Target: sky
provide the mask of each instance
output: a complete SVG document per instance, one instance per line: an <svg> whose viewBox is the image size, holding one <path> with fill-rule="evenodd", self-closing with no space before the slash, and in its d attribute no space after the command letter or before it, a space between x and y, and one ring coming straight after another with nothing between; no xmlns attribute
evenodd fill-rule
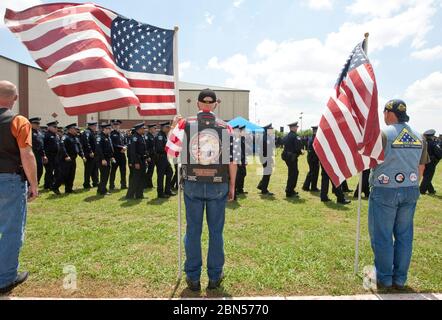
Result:
<svg viewBox="0 0 442 320"><path fill-rule="evenodd" d="M280 0L188 0L184 1L158 0L143 1L137 0L96 0L95 2L120 14L138 21L170 29L179 25L179 44L180 80L190 82L250 90L250 120L261 125L272 123L277 128L299 120L302 114L303 129L318 124L341 68L352 50L363 38L365 32L370 32L368 54L375 71L379 94L379 107L382 126L382 112L385 102L394 98L401 98L407 103L411 126L422 132L431 128L442 134L442 0L302 0L298 1ZM0 21L0 54L27 64L36 65L23 46ZM37 4L62 1L26 0L0 0L0 16L4 16L4 7L21 10Z"/></svg>

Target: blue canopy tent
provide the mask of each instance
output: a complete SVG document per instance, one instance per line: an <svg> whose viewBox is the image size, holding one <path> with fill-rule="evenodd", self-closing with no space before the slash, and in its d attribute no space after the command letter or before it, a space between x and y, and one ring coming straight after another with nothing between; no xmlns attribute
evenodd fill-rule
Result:
<svg viewBox="0 0 442 320"><path fill-rule="evenodd" d="M237 126L246 126L246 130L253 133L260 133L264 132L264 129L261 127L241 117L238 117L228 122L232 127Z"/></svg>

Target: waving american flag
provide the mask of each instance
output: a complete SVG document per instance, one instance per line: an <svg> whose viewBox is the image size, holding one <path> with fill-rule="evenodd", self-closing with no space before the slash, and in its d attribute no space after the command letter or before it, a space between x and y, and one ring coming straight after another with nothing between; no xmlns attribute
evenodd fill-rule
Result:
<svg viewBox="0 0 442 320"><path fill-rule="evenodd" d="M333 183L338 186L347 179L367 169L372 168L384 160L380 127L378 116L378 95L374 71L364 50L365 40L355 47L343 68L336 85L336 90L329 100L327 107L322 117L314 143L314 148L323 166Z"/></svg>
<svg viewBox="0 0 442 320"><path fill-rule="evenodd" d="M176 91L177 87L174 60L174 39L175 31L163 29L120 16L114 12L94 4L53 3L41 5L19 12L6 9L5 22L8 27L24 44L37 64L47 73L49 86L60 99L68 115L78 115L126 107L136 106L141 115L176 115Z"/></svg>

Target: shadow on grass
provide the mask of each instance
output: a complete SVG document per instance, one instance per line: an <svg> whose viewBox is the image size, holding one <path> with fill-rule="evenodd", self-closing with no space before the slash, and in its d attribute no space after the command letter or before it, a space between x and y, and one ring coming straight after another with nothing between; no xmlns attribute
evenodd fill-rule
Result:
<svg viewBox="0 0 442 320"><path fill-rule="evenodd" d="M441 200L442 200L442 196L441 195L431 194L430 193L429 197L434 198Z"/></svg>
<svg viewBox="0 0 442 320"><path fill-rule="evenodd" d="M86 202L93 202L98 201L105 198L105 196L103 195L99 195L97 194L93 196L90 196L84 199L83 201Z"/></svg>
<svg viewBox="0 0 442 320"><path fill-rule="evenodd" d="M285 197L284 200L284 201L295 204L302 204L306 203L306 199L299 197L295 197L289 198Z"/></svg>
<svg viewBox="0 0 442 320"><path fill-rule="evenodd" d="M154 205L158 206L164 204L166 201L167 203L169 199L177 199L175 198L154 198L150 200L146 203L149 205Z"/></svg>
<svg viewBox="0 0 442 320"><path fill-rule="evenodd" d="M262 200L273 201L277 200L275 196L273 194L272 196L264 194L260 193L262 194L259 194L259 196Z"/></svg>
<svg viewBox="0 0 442 320"><path fill-rule="evenodd" d="M241 207L241 204L237 202L239 201L233 201L231 202L227 202L226 207L226 208L231 209L237 209Z"/></svg>
<svg viewBox="0 0 442 320"><path fill-rule="evenodd" d="M52 193L53 194L49 195L47 199L50 200L60 199L65 198L69 196L69 195L70 194L62 193L59 195Z"/></svg>
<svg viewBox="0 0 442 320"><path fill-rule="evenodd" d="M123 197L118 200L123 201L124 201L121 205L121 207L132 207L140 204L144 199L127 199L124 197Z"/></svg>
<svg viewBox="0 0 442 320"><path fill-rule="evenodd" d="M337 210L340 211L347 211L351 210L348 206L341 204L339 204L335 202L329 201L331 202L324 202L323 204L327 207L331 209Z"/></svg>
<svg viewBox="0 0 442 320"><path fill-rule="evenodd" d="M215 290L210 290L206 289L206 294L204 297L203 292L205 291L194 292L187 288L183 289L179 296L182 298L188 298L192 299L203 298L232 298L232 295L226 291L224 287L221 284L221 287Z"/></svg>

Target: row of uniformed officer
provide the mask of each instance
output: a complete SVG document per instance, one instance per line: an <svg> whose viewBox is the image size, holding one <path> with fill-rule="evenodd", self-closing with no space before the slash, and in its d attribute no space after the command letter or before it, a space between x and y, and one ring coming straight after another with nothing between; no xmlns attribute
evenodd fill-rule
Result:
<svg viewBox="0 0 442 320"><path fill-rule="evenodd" d="M37 167L37 180L39 184L43 173L43 166L47 164L48 160L45 153L44 146L44 134L40 130L40 124L41 118L37 117L29 119L32 126L32 148L36 159Z"/></svg>
<svg viewBox="0 0 442 320"><path fill-rule="evenodd" d="M168 134L170 130L170 123L166 122L161 124L161 129L158 133L154 140L155 163L157 170L157 193L159 198L167 198L176 194L171 191L171 182L173 174L172 167L168 159L165 149L168 139Z"/></svg>
<svg viewBox="0 0 442 320"><path fill-rule="evenodd" d="M299 174L298 163L298 157L303 154L303 146L300 138L297 133L298 127L298 122L295 122L288 125L290 129L290 131L287 136L284 137L283 142L284 146L284 150L282 154L282 158L285 162L288 168L288 177L285 191L287 197L298 197L298 192L295 191Z"/></svg>
<svg viewBox="0 0 442 320"><path fill-rule="evenodd" d="M97 193L101 195L109 195L110 193L108 192L107 185L112 165L116 162L114 149L112 141L110 136L111 130L111 124L104 124L100 126L102 130L97 139L96 146L96 150L98 166L100 171L100 181L98 187Z"/></svg>
<svg viewBox="0 0 442 320"><path fill-rule="evenodd" d="M90 182L92 179L92 187L98 187L98 164L95 156L97 143L96 139L97 129L97 122L87 122L87 129L80 135L80 139L84 154L86 160L84 170L84 180L83 187L86 189L92 188Z"/></svg>
<svg viewBox="0 0 442 320"><path fill-rule="evenodd" d="M433 178L436 170L436 167L442 158L442 144L435 138L436 130L432 129L425 132L424 135L427 143L428 153L430 160L430 162L425 165L425 169L423 175L423 179L420 186L420 193L423 194L427 193L431 194L435 194L436 192L432 183Z"/></svg>

